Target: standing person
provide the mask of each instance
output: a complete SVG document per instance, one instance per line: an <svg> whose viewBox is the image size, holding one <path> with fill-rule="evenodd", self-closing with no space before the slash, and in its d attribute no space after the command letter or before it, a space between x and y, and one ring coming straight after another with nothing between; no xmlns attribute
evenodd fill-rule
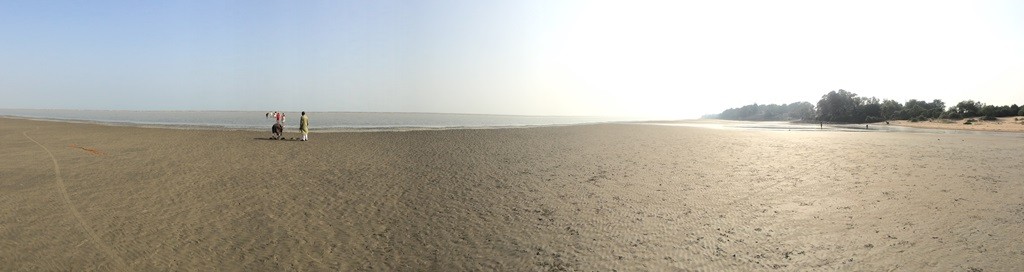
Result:
<svg viewBox="0 0 1024 272"><path fill-rule="evenodd" d="M302 134L301 142L302 141L308 141L309 126L308 121L308 117L304 111L303 111L300 119L300 123L299 128Z"/></svg>

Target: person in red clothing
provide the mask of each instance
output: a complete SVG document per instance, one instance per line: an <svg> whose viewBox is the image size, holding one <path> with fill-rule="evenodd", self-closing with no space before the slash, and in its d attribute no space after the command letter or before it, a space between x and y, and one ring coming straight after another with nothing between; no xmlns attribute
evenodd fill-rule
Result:
<svg viewBox="0 0 1024 272"><path fill-rule="evenodd" d="M275 112L275 118L277 123L279 123L283 124L285 121L285 114L280 112Z"/></svg>
<svg viewBox="0 0 1024 272"><path fill-rule="evenodd" d="M269 112L265 115L269 119L272 115L275 119L275 123L272 127L272 139L283 139L283 127L285 119L285 115L280 112L275 111L273 112Z"/></svg>

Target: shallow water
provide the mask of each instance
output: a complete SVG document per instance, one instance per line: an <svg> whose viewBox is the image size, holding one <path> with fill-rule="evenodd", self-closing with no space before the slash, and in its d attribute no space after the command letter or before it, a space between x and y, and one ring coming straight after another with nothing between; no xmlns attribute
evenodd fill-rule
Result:
<svg viewBox="0 0 1024 272"><path fill-rule="evenodd" d="M560 125L636 120L627 118L603 117L530 116L463 114L415 113L325 112L309 112L311 129L321 131L368 130L462 128L501 127ZM57 120L90 122L108 124L179 127L242 129L262 130L274 124L274 119L266 117L266 112L240 111L124 111L102 110L48 110L26 109L0 109L0 116L9 116ZM301 114L297 112L284 112L286 116L285 128L297 128Z"/></svg>

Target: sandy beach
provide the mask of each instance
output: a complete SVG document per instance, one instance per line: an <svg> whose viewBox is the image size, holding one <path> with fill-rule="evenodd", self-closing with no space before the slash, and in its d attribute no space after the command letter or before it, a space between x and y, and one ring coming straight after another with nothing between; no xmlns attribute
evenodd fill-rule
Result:
<svg viewBox="0 0 1024 272"><path fill-rule="evenodd" d="M551 127L310 134L310 142L266 140L270 132L162 129L0 118L0 266L5 270L47 271L60 270L143 271L418 270L445 271L697 270L1014 271L1024 267L1024 136L875 132L734 130L637 124L607 124ZM293 126L287 137L298 137Z"/></svg>
<svg viewBox="0 0 1024 272"><path fill-rule="evenodd" d="M1005 132L1024 132L1024 117L1001 117L994 121L982 121L977 118L969 124L964 124L967 119L953 120L933 120L918 122L912 122L905 120L892 121L891 125L920 128L958 130L988 131Z"/></svg>

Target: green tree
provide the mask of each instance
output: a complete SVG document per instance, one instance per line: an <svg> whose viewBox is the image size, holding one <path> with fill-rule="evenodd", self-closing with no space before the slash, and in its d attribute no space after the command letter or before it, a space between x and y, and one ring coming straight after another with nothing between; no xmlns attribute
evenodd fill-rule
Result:
<svg viewBox="0 0 1024 272"><path fill-rule="evenodd" d="M862 122L876 122L884 120L881 113L881 104L879 99L874 97L870 97L872 98L861 99L861 103L858 104L860 110L857 111L859 115L854 118L864 121Z"/></svg>
<svg viewBox="0 0 1024 272"><path fill-rule="evenodd" d="M810 121L814 119L815 115L815 110L814 105L808 102L795 102L788 105L789 112L788 114L790 119L793 120Z"/></svg>
<svg viewBox="0 0 1024 272"><path fill-rule="evenodd" d="M737 120L747 120L756 121L773 120L777 121L790 120L801 120L806 121L815 120L833 122L853 123L872 122L887 120L921 120L931 118L955 119L975 117L984 115L991 118L1010 116L1017 114L1024 116L1024 108L1015 104L1011 106L1000 106L988 105L971 100L962 101L946 109L946 103L940 99L935 99L930 102L923 100L911 99L902 104L890 99L880 100L875 97L860 97L855 93L840 89L835 91L831 91L822 96L816 105L808 102L798 102L787 104L754 104L726 110L719 114L705 115L714 118Z"/></svg>
<svg viewBox="0 0 1024 272"><path fill-rule="evenodd" d="M998 109L996 106L990 105L986 105L982 107L980 112L982 116L986 117L987 118L994 118L996 117L998 113Z"/></svg>
<svg viewBox="0 0 1024 272"><path fill-rule="evenodd" d="M927 118L931 116L930 110L932 106L931 104L922 100L910 99L905 104L903 108L904 110L902 118L909 119L920 117Z"/></svg>
<svg viewBox="0 0 1024 272"><path fill-rule="evenodd" d="M808 121L814 119L814 109L813 105L807 102L797 102L789 104L754 104L743 106L739 108L731 108L726 110L719 114L706 115L705 118L716 118L730 120L767 121L776 121L799 120Z"/></svg>
<svg viewBox="0 0 1024 272"><path fill-rule="evenodd" d="M1002 117L1015 116L1017 112L1018 111L1013 111L1011 107L1009 106L1003 105L1005 106L1001 106L997 107L996 117Z"/></svg>
<svg viewBox="0 0 1024 272"><path fill-rule="evenodd" d="M821 121L836 122L858 122L853 120L853 115L858 103L856 94L841 89L837 91L832 91L822 96L817 105L817 109L818 119Z"/></svg>
<svg viewBox="0 0 1024 272"><path fill-rule="evenodd" d="M984 104L970 100L960 102L954 107L955 111L965 118L969 118L976 117L981 115L981 110Z"/></svg>
<svg viewBox="0 0 1024 272"><path fill-rule="evenodd" d="M898 119L897 113L901 112L903 105L896 101L887 99L883 100L880 106L880 111L881 117L887 120L893 120Z"/></svg>
<svg viewBox="0 0 1024 272"><path fill-rule="evenodd" d="M938 99L934 99L931 103L927 104L929 105L927 117L932 118L937 118L941 115L945 108L945 104L942 100Z"/></svg>

